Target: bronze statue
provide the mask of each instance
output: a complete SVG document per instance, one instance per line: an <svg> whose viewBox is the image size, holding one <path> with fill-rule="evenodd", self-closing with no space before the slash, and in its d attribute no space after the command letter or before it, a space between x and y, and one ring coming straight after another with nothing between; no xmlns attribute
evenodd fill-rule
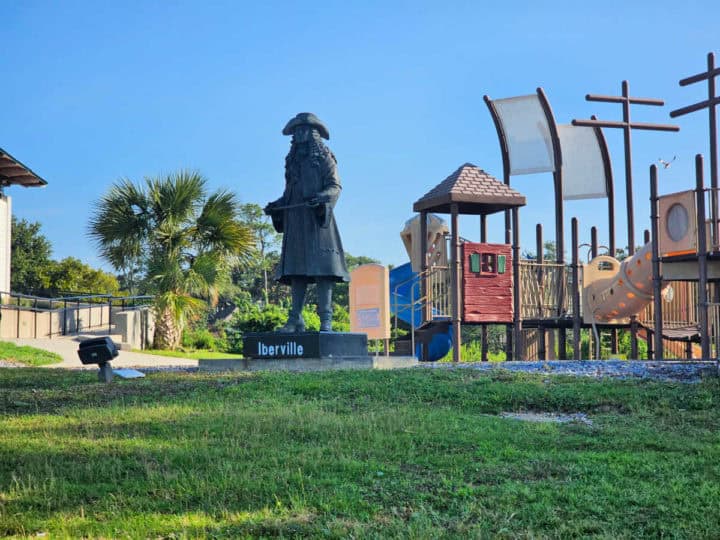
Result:
<svg viewBox="0 0 720 540"><path fill-rule="evenodd" d="M285 175L286 184L283 196L265 206L265 213L271 216L275 229L283 234L282 251L276 279L291 286L292 304L287 323L278 331L283 332L303 332L305 328L302 312L308 283L317 283L318 311L321 323L320 331L332 331L332 290L334 282L349 281L341 240L333 214L333 210L341 190L340 180L337 173L335 156L321 140L329 138L329 133L325 125L312 113L300 113L291 119L282 131L283 135L292 135L291 148L286 158Z"/></svg>

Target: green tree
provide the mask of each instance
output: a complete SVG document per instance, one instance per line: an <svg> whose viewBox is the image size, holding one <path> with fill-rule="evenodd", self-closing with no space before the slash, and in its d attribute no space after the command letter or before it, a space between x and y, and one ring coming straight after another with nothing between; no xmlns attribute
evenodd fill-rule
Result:
<svg viewBox="0 0 720 540"><path fill-rule="evenodd" d="M174 349L179 345L182 332L188 321L200 314L208 302L216 303L218 290L229 278L230 267L240 261L247 261L254 250L252 231L239 221L239 206L234 194L221 190L208 195L205 178L197 172L182 171L157 178L146 178L143 183L134 183L127 179L118 181L96 205L89 225L89 234L96 243L102 256L118 270L125 270L139 263L150 289L155 295L156 326L154 339L155 347Z"/></svg>
<svg viewBox="0 0 720 540"><path fill-rule="evenodd" d="M51 245L47 238L41 233L41 225L37 222L29 222L25 219L17 220L13 215L11 234L11 290L16 292L29 293L47 289L49 285L48 268L51 262Z"/></svg>
<svg viewBox="0 0 720 540"><path fill-rule="evenodd" d="M250 277L253 282L259 279L262 285L262 299L265 306L269 300L269 275L275 265L279 261L276 251L280 238L274 229L268 217L264 215L263 209L259 205L252 203L240 205L239 220L251 229L254 237L258 257L253 258L245 268L245 278ZM251 288L255 283L250 283Z"/></svg>
<svg viewBox="0 0 720 540"><path fill-rule="evenodd" d="M48 266L47 271L49 283L49 288L55 291L70 291L80 293L115 294L121 289L116 277L101 270L95 269L76 258L68 257L59 261L51 261Z"/></svg>

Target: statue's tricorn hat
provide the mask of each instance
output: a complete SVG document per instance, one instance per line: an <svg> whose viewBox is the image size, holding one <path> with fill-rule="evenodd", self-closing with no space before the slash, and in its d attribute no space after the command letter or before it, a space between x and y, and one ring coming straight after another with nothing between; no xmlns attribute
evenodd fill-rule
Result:
<svg viewBox="0 0 720 540"><path fill-rule="evenodd" d="M327 128L319 118L312 113L304 112L302 113L298 113L294 118L289 121L282 131L283 135L292 135L295 128L301 125L308 125L317 130L321 137L329 141L329 132Z"/></svg>

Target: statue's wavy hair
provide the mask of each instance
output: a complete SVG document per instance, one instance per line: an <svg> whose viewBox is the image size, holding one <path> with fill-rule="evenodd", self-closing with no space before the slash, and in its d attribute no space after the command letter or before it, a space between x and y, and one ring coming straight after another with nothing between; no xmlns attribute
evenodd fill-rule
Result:
<svg viewBox="0 0 720 540"><path fill-rule="evenodd" d="M337 164L337 160L331 150L326 146L317 130L313 129L311 134L311 138L308 143L310 147L307 156L318 164L329 157ZM291 148L286 158L286 167L290 166L295 161L298 147L293 136Z"/></svg>

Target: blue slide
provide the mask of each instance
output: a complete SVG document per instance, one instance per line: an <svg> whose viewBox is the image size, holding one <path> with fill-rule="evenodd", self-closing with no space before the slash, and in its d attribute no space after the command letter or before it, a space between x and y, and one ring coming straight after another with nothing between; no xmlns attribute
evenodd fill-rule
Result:
<svg viewBox="0 0 720 540"><path fill-rule="evenodd" d="M420 298L420 286L417 273L413 272L409 262L391 270L389 275L390 297L390 308L393 313L397 310L397 317L409 325L414 324L416 329L422 323L422 307L418 304L412 304ZM451 334L453 326L450 326L447 332L438 333L433 336L428 348L428 361L435 361L445 356L451 348L452 342ZM421 346L416 342L416 356L420 357Z"/></svg>

